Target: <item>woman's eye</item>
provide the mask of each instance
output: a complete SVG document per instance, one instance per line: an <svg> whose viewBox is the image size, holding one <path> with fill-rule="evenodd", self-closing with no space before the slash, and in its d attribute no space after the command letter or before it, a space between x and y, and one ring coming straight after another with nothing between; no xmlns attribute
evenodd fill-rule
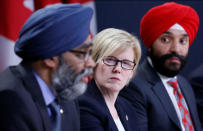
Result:
<svg viewBox="0 0 203 131"><path fill-rule="evenodd" d="M112 58L111 58L107 58L106 60L110 62L112 62L116 60Z"/></svg>

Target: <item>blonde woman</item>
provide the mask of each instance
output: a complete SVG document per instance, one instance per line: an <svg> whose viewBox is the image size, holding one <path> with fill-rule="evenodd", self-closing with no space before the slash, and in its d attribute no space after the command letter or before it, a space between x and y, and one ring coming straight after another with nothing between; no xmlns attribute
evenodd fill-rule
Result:
<svg viewBox="0 0 203 131"><path fill-rule="evenodd" d="M89 83L88 88L85 94L79 98L80 111L81 115L81 131L98 131L102 130L109 131L125 131L136 130L136 115L134 110L132 106L124 99L118 96L119 92L126 86L131 79L135 73L141 56L141 49L140 44L137 38L125 31L118 29L110 28L104 30L97 34L93 40L93 59L96 63L96 67L94 69L93 80Z"/></svg>

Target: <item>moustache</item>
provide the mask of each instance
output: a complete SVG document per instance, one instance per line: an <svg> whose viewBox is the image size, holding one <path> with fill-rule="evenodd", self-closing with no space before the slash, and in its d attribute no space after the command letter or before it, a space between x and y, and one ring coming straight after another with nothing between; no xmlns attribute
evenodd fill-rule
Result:
<svg viewBox="0 0 203 131"><path fill-rule="evenodd" d="M83 76L90 75L94 72L93 71L91 68L85 68L82 72L77 75L73 83L73 84L61 91L59 95L61 95L59 96L65 100L72 100L83 94L86 90L87 88L87 84L85 83L80 82L80 81Z"/></svg>
<svg viewBox="0 0 203 131"><path fill-rule="evenodd" d="M185 62L185 57L176 53L170 53L172 54L167 54L163 56L161 56L162 61L163 60L166 60L171 58L174 57L178 58L181 62Z"/></svg>
<svg viewBox="0 0 203 131"><path fill-rule="evenodd" d="M80 81L82 77L83 77L87 75L91 75L93 73L93 69L91 68L87 68L83 69L79 75L78 74L78 78L77 76L74 82L74 84Z"/></svg>

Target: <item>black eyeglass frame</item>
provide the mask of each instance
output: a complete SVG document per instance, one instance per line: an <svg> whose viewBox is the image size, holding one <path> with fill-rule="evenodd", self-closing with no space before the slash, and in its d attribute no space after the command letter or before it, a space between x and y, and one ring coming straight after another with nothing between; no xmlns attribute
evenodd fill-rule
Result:
<svg viewBox="0 0 203 131"><path fill-rule="evenodd" d="M124 69L129 70L133 70L136 65L136 63L132 61L128 60L120 60L113 56L107 56L103 58L103 63L107 65L108 66L115 66L120 62L121 63L121 67ZM133 64L133 67L131 68L127 68L123 67L123 61L127 61ZM107 61L104 60L107 60L105 59L110 57L113 58L115 60L115 64L110 64L105 62Z"/></svg>

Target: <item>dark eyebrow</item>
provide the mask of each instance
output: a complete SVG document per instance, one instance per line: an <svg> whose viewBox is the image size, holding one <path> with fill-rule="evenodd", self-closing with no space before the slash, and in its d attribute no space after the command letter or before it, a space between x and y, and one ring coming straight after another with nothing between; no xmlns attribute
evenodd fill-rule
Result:
<svg viewBox="0 0 203 131"><path fill-rule="evenodd" d="M167 31L162 34L173 34L171 32Z"/></svg>
<svg viewBox="0 0 203 131"><path fill-rule="evenodd" d="M90 43L85 43L80 46L79 49L85 49L91 47L93 45L90 41Z"/></svg>
<svg viewBox="0 0 203 131"><path fill-rule="evenodd" d="M167 34L171 35L172 33L169 31L167 31L162 34ZM181 35L187 37L188 37L188 36L187 32L186 34Z"/></svg>
<svg viewBox="0 0 203 131"><path fill-rule="evenodd" d="M188 37L190 36L187 34L183 34L183 36Z"/></svg>

